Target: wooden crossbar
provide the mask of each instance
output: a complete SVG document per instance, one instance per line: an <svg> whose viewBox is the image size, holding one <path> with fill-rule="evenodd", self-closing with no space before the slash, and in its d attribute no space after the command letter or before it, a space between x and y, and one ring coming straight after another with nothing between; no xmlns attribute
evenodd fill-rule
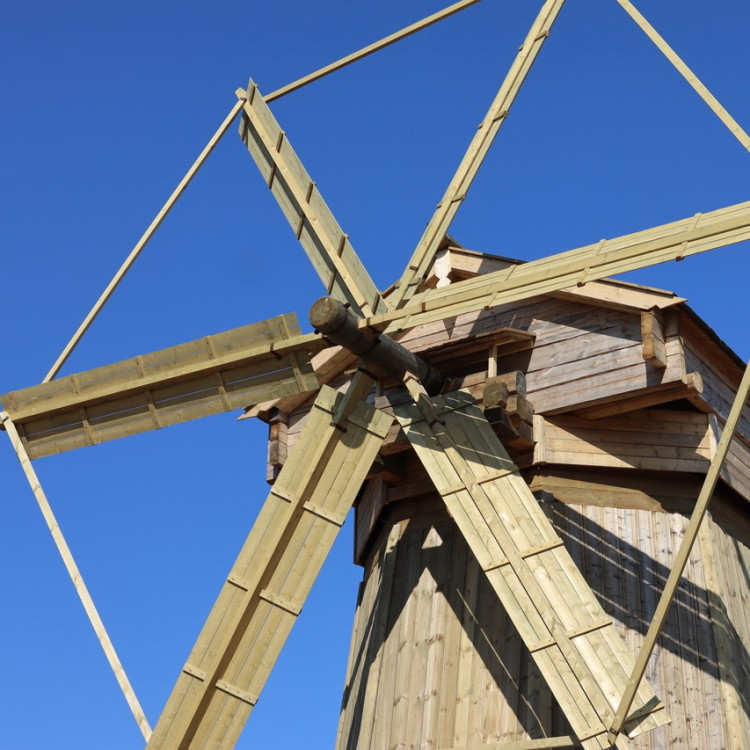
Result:
<svg viewBox="0 0 750 750"><path fill-rule="evenodd" d="M392 417L359 401L343 420L343 430L331 422L347 398L324 386L307 417L304 429L279 475L229 575L165 707L146 750L184 750L188 748L211 748L217 750L232 748L244 726L321 567L392 422Z"/></svg>
<svg viewBox="0 0 750 750"><path fill-rule="evenodd" d="M370 55L449 17L476 4L482 0L461 0L444 9L381 39L365 47L288 84L268 94L264 98L267 102L271 102L303 87Z"/></svg>
<svg viewBox="0 0 750 750"><path fill-rule="evenodd" d="M387 306L348 239L323 199L315 184L291 146L285 132L280 127L257 88L251 79L247 91L238 88L237 95L243 102L243 115L240 125L240 135L257 166L330 295L344 303L350 304L359 315L366 315L387 310Z"/></svg>
<svg viewBox="0 0 750 750"><path fill-rule="evenodd" d="M289 314L63 378L0 396L0 403L12 418L32 459L235 409L269 399L317 389L318 383L307 354L322 349L326 343L316 334L300 335L295 315Z"/></svg>
<svg viewBox="0 0 750 750"><path fill-rule="evenodd" d="M416 405L397 407L394 412L418 455L445 501L446 506L535 660L585 750L602 750L610 747L607 733L634 661L612 624L523 479L513 471L497 477L513 463L469 392L454 392L429 401L421 394ZM640 686L635 705L640 717L626 726L631 736L668 722L665 710L647 685Z"/></svg>
<svg viewBox="0 0 750 750"><path fill-rule="evenodd" d="M541 294L549 293L672 260L681 260L690 256L750 239L750 200L711 212L600 242L454 283L447 287L428 290L399 309L392 308L388 313L363 319L359 326L392 332L443 319L450 316L473 312Z"/></svg>

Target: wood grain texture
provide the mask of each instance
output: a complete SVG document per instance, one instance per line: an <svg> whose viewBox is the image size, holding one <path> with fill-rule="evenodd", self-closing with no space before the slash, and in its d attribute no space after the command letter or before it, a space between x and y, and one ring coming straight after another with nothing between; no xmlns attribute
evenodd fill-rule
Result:
<svg viewBox="0 0 750 750"><path fill-rule="evenodd" d="M280 473L228 577L164 709L147 748L231 748L245 724L343 521L393 418L361 402L347 418L344 431L333 426L330 421L342 396L325 387L315 402L306 431Z"/></svg>

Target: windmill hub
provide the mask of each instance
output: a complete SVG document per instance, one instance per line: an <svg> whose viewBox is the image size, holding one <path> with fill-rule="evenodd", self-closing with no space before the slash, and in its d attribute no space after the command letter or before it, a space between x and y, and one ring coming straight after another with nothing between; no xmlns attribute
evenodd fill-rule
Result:
<svg viewBox="0 0 750 750"><path fill-rule="evenodd" d="M309 321L317 331L323 334L332 342L345 348L353 354L374 365L395 378L400 379L408 372L419 378L427 392L431 395L438 393L444 382L444 377L436 369L385 334L368 328L360 329L355 315L339 301L327 296L321 298L314 303L309 313Z"/></svg>

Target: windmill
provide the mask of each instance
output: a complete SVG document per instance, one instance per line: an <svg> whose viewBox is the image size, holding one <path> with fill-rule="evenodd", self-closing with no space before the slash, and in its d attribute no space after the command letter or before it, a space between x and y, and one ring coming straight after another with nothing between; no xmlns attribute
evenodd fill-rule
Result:
<svg viewBox="0 0 750 750"><path fill-rule="evenodd" d="M431 372L386 338L387 332L506 301L520 295L587 282L657 260L679 258L746 237L746 206L716 212L640 236L602 244L556 259L551 271L541 262L493 277L413 298L478 163L472 154L449 193L396 290L385 301L370 281L347 240L325 209L309 177L297 161L255 86L239 93L237 112L243 111L243 138L306 248L333 298L348 305L349 314L333 301L324 303L316 322L325 335L297 335L292 320L285 318L100 370L11 394L4 401L10 434L18 424L24 449L34 457L184 420L189 406L195 415L239 407L298 390L304 393L318 388L306 356L338 339L360 355L364 349L390 347L386 363L401 354L406 362L396 374L404 375L419 413L407 410L399 416L414 434L417 449L429 443L432 454L451 454L455 480L465 481L472 461L466 456L471 447L456 441L461 426L440 427L448 414L460 414L480 425L483 418L467 403L427 393L413 376L426 382ZM315 449L331 452L364 450L348 469L364 469L388 421L361 404L372 383L363 369L342 398L324 389L316 409L323 414L320 429L332 445L326 450L318 432L308 428ZM183 731L186 736L206 731L198 714L209 716L216 693L239 715L248 712L258 695L219 674L242 635L233 630L212 674L190 660L177 685L175 697L206 687L211 690L196 699L201 711L190 709L183 729L157 728L152 743L172 742L174 732ZM304 482L297 477L286 491L299 505L292 513L295 525L303 519L326 536L354 499L342 491L329 494L340 499L341 507L326 508L313 489L311 496L299 491ZM269 606L283 618L293 618L301 602L232 572L226 591L246 591L254 608ZM508 539L483 563L488 571L513 569L533 599L544 601L521 558L531 550L516 550ZM515 475L497 440L486 445L495 462L474 483L503 491ZM561 3L546 3L519 57L519 68L531 64ZM518 90L510 85L501 94L481 131L474 153L484 151ZM575 636L554 631L559 627L553 607L550 621L540 614L551 649L559 648L568 664L579 661L569 643ZM320 465L308 457L303 464L291 462L272 490L269 508L289 500L284 491L287 475ZM584 737L592 727L578 724L579 738L600 747L614 726L603 719L592 737ZM573 669L584 696L606 714L595 688L589 697L591 676ZM447 501L458 503L464 491L453 481L444 486ZM490 502L486 492L470 482L465 491L478 503ZM356 340L336 338L341 320ZM518 491L533 514L534 503L519 485ZM580 627L596 625L597 634L607 628L594 618ZM533 548L556 544L554 537L544 537ZM493 526L489 509L480 515ZM653 699L647 693L639 700L646 705ZM343 482L356 492L356 480ZM585 602L585 609L596 606L594 599ZM430 426L430 432L420 432L420 424ZM276 529L283 538L288 526ZM256 387L260 380L269 390Z"/></svg>

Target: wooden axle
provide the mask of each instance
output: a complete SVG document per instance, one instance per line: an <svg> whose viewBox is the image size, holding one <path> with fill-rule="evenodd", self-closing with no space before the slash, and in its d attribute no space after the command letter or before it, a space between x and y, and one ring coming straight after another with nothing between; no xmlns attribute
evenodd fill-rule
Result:
<svg viewBox="0 0 750 750"><path fill-rule="evenodd" d="M445 378L433 367L388 336L368 328L360 329L355 315L339 301L331 297L325 296L316 301L310 310L309 319L314 328L335 344L339 345L396 378L401 379L407 372L418 377L428 394L435 395L441 390Z"/></svg>

